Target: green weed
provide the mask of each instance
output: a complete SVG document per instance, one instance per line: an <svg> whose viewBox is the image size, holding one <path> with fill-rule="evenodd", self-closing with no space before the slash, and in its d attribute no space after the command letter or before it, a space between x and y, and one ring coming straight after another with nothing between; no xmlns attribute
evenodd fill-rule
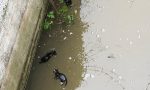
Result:
<svg viewBox="0 0 150 90"><path fill-rule="evenodd" d="M66 24L69 25L73 23L74 21L74 16L67 6L65 5L67 4L64 4L63 0L59 0L60 6L57 10L57 12L52 11L48 12L44 22L43 25L44 30L48 30L53 28L52 27L55 23L54 24L54 20L60 21L62 24Z"/></svg>
<svg viewBox="0 0 150 90"><path fill-rule="evenodd" d="M54 23L53 22L55 18L54 12L53 11L49 11L51 12L48 12L46 19L45 19L43 27L45 31L46 30L51 29Z"/></svg>

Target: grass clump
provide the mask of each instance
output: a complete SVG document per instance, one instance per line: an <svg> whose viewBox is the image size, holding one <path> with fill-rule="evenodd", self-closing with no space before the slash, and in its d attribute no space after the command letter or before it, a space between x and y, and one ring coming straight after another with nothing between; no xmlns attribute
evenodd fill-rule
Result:
<svg viewBox="0 0 150 90"><path fill-rule="evenodd" d="M67 4L64 4L63 0L59 0L58 5L59 5L56 11L52 10L48 12L44 21L43 25L43 29L46 30L51 30L53 26L54 25L58 23L60 24L64 24L69 25L73 24L74 20L74 16L70 10L70 8L65 5Z"/></svg>
<svg viewBox="0 0 150 90"><path fill-rule="evenodd" d="M45 20L44 23L43 27L45 31L46 30L51 29L53 24L54 24L54 22L55 16L53 11L49 11L51 12L48 12Z"/></svg>

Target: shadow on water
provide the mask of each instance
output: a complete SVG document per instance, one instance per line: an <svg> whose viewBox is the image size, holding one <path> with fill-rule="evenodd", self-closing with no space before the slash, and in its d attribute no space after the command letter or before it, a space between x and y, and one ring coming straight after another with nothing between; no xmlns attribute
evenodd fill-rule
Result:
<svg viewBox="0 0 150 90"><path fill-rule="evenodd" d="M40 39L39 44L37 48L36 56L35 56L29 79L26 90L63 90L64 88L64 87L60 86L60 83L56 80L54 80L54 76L52 72L54 68L55 67L59 69L61 73L62 72L65 73L68 79L68 83L64 90L74 90L81 85L80 84L80 83L82 79L82 75L84 70L82 64L84 59L83 50L82 44L83 44L82 38L82 34L84 30L82 26L84 25L80 22L79 13L80 8L79 7L80 1L76 1L74 0L73 3L74 3L73 10L77 10L78 11L76 15L75 22L71 27L62 26L60 25L56 26L53 30L47 31L43 31ZM50 59L47 63L39 64L39 56L43 55L45 53L52 48L55 48L58 54L57 56Z"/></svg>

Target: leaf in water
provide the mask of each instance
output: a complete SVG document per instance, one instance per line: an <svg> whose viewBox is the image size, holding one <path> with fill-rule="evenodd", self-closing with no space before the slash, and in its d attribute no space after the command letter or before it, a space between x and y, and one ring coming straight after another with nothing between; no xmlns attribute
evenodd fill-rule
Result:
<svg viewBox="0 0 150 90"><path fill-rule="evenodd" d="M72 23L74 19L73 15L67 15L68 22L71 23Z"/></svg>
<svg viewBox="0 0 150 90"><path fill-rule="evenodd" d="M45 21L44 24L44 30L50 29L49 28L50 25L49 22Z"/></svg>
<svg viewBox="0 0 150 90"><path fill-rule="evenodd" d="M48 13L47 16L49 18L54 19L55 18L54 13L53 11L52 11Z"/></svg>
<svg viewBox="0 0 150 90"><path fill-rule="evenodd" d="M63 6L59 9L58 14L66 14L68 11L68 7L64 5L65 6Z"/></svg>

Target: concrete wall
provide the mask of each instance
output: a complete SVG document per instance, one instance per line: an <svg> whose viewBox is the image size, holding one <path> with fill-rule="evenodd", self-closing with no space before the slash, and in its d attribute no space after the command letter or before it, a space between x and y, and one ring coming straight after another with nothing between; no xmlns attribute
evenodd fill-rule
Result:
<svg viewBox="0 0 150 90"><path fill-rule="evenodd" d="M23 90L25 85L26 85L26 81L28 78L32 61L32 57L34 56L35 49L38 38L40 34L41 27L41 23L43 19L47 4L47 0L3 0L7 2L3 10L3 14L1 15L0 22L0 62L1 64L1 61L4 66L3 71L4 71L4 75L2 75L2 80L0 81L1 89L2 90Z"/></svg>

